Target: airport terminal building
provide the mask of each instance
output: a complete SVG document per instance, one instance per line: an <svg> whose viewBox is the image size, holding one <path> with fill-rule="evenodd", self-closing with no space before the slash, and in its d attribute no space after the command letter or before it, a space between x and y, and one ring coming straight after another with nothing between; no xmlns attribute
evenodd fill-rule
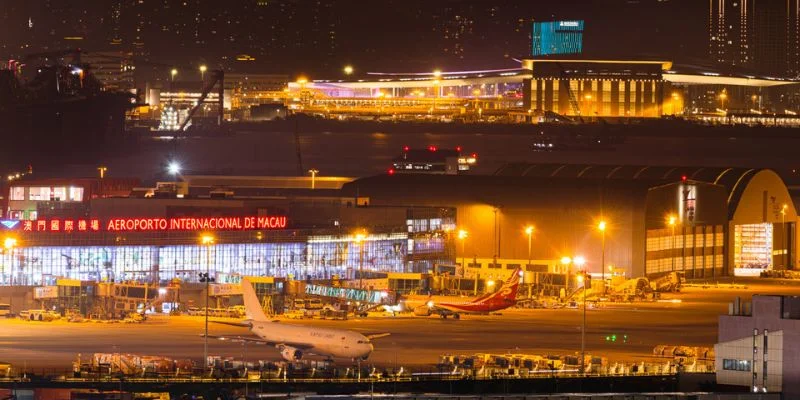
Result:
<svg viewBox="0 0 800 400"><path fill-rule="evenodd" d="M459 266L458 275L479 271L481 278L494 279L517 267L532 273L564 274L581 267L594 274L608 273L655 277L676 271L689 278L711 278L730 275L755 276L774 270L794 269L797 264L796 210L785 184L774 171L763 169L662 167L606 165L518 164L505 165L491 175L417 175L389 174L360 179L321 180L314 190L304 178L226 177L184 177L183 181L164 185L178 191L132 190L129 195L89 198L72 207L42 192L78 193L69 182L22 180L10 184L8 209L25 218L1 220L0 231L4 244L0 258L0 285L51 285L60 278L99 282L120 281L167 282L173 279L196 283L206 267L219 283L235 282L238 276L270 276L295 279L353 278L360 272L368 278L376 273L429 273L439 266ZM585 265L562 265L563 258L586 259ZM601 220L606 224L602 232L596 228ZM529 236L524 232L527 226L535 227ZM468 235L459 239L461 229Z"/></svg>
<svg viewBox="0 0 800 400"><path fill-rule="evenodd" d="M9 240L0 255L0 285L53 285L59 279L100 282L167 282L176 279L187 282L198 282L200 272L208 270L218 283L237 282L239 276L268 276L304 279L354 278L361 270L367 276L376 272L428 272L435 264L449 263L453 256L451 232L455 224L455 210L441 207L367 207L368 199L317 196L262 199L210 198L207 194L198 198L107 198L90 200L83 213L39 211L39 218L32 220L2 220L0 237ZM36 182L21 182L13 186L28 194L34 186L38 195L42 186Z"/></svg>

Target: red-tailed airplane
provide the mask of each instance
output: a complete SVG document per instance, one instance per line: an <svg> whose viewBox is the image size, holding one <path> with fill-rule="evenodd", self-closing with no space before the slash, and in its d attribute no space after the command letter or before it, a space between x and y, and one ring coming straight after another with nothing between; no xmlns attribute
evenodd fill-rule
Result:
<svg viewBox="0 0 800 400"><path fill-rule="evenodd" d="M516 298L520 281L521 269L516 269L497 291L485 294L476 298L468 298L453 296L431 296L413 295L405 296L404 300L401 302L405 310L412 311L418 316L429 316L435 313L444 319L451 315L458 320L462 314L486 314L508 308L516 304Z"/></svg>

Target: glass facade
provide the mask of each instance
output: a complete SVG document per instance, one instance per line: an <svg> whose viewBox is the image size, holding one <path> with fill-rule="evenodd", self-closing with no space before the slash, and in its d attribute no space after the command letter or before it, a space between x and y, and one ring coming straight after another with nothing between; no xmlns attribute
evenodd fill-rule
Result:
<svg viewBox="0 0 800 400"><path fill-rule="evenodd" d="M198 281L198 273L208 268L213 276L220 274L231 275L288 277L299 279L325 279L337 275L343 278L354 278L356 271L373 272L424 272L431 269L435 263L453 263L449 236L427 233L420 235L404 232L368 234L363 241L357 242L352 234L321 235L302 231L282 231L278 232L218 232L216 245L197 245L197 238L190 235L174 235L142 234L114 236L105 233L74 235L67 239L45 240L33 240L30 246L21 246L0 253L0 285L53 285L57 277L88 281L117 281L164 282L175 278L187 281Z"/></svg>
<svg viewBox="0 0 800 400"><path fill-rule="evenodd" d="M537 22L533 23L532 30L532 56L541 56L559 54L580 54L582 51L582 44L584 25L584 20L577 20L573 21L559 21Z"/></svg>

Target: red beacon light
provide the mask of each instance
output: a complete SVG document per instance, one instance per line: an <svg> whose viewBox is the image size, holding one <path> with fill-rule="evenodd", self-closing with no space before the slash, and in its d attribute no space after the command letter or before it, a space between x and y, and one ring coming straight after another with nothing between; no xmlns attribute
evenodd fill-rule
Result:
<svg viewBox="0 0 800 400"><path fill-rule="evenodd" d="M387 172L390 176L395 174L395 170L394 168L390 168Z"/></svg>
<svg viewBox="0 0 800 400"><path fill-rule="evenodd" d="M432 152L433 152L437 151L437 147L432 145L428 147L428 150Z"/></svg>
<svg viewBox="0 0 800 400"><path fill-rule="evenodd" d="M687 177L685 174L681 176L681 181L686 182L688 178Z"/></svg>
<svg viewBox="0 0 800 400"><path fill-rule="evenodd" d="M403 145L403 150L404 152L408 152L410 150L409 146L405 145L404 147Z"/></svg>
<svg viewBox="0 0 800 400"><path fill-rule="evenodd" d="M477 153L473 153L471 154L472 158L477 158Z"/></svg>
<svg viewBox="0 0 800 400"><path fill-rule="evenodd" d="M462 151L462 147L460 146L456 146L456 151L460 153Z"/></svg>

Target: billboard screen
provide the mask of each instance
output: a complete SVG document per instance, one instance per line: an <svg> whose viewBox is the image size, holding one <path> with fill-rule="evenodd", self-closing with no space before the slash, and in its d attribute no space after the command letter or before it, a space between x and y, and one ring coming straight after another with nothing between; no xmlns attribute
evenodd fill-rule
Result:
<svg viewBox="0 0 800 400"><path fill-rule="evenodd" d="M582 51L582 44L584 25L584 20L564 20L560 21L534 22L532 33L532 56L542 56L560 54L580 54Z"/></svg>

